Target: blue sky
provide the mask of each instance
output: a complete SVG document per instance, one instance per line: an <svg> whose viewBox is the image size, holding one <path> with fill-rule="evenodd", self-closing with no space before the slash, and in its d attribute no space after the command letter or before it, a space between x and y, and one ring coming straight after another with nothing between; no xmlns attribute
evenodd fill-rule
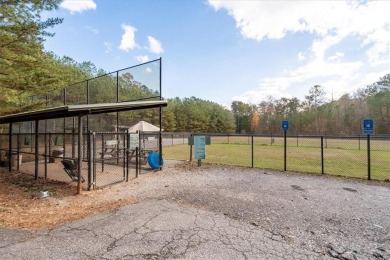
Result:
<svg viewBox="0 0 390 260"><path fill-rule="evenodd" d="M64 0L57 11L45 13L44 17L64 17L64 22L53 29L57 36L46 39L45 48L60 56L67 55L79 62L90 61L98 67L110 72L162 57L162 93L165 98L194 96L229 106L233 100L257 104L270 98L295 97L302 99L315 84L323 85L329 100L364 87L390 72L390 20L388 16L390 1L293 1L173 0Z"/></svg>

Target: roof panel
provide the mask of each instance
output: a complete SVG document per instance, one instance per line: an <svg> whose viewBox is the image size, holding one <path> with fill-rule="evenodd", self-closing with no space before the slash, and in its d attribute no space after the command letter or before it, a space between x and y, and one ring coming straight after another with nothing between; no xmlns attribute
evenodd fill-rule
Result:
<svg viewBox="0 0 390 260"><path fill-rule="evenodd" d="M0 117L0 124L22 122L40 120L70 117L87 115L125 111L143 109L162 107L167 107L167 101L161 100L156 101L135 101L131 102L111 103L104 103L81 105L76 105L62 106L33 111L24 112L20 113L3 116Z"/></svg>

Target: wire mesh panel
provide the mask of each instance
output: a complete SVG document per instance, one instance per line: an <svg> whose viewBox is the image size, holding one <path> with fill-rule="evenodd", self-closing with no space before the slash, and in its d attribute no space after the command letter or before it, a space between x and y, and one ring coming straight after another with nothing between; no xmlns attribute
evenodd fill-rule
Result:
<svg viewBox="0 0 390 260"><path fill-rule="evenodd" d="M287 139L287 146L286 150L287 154L287 165L286 169L289 171L295 171L317 173L322 173L321 160L321 140L320 136L314 137L303 137L299 138L299 144L297 147L297 138L288 136Z"/></svg>
<svg viewBox="0 0 390 260"><path fill-rule="evenodd" d="M280 144L280 142L276 143L274 142L280 138L270 137L263 136L254 136L253 140L254 144L254 164L253 164L255 168L271 169L278 170L283 170L283 145Z"/></svg>
<svg viewBox="0 0 390 260"><path fill-rule="evenodd" d="M363 178L367 178L367 146L362 141L355 137L346 137L342 138L338 137L326 137L326 140L324 140L324 169L325 173L334 175L338 175L350 177Z"/></svg>
<svg viewBox="0 0 390 260"><path fill-rule="evenodd" d="M381 136L375 137L375 136L370 138L370 155L371 179L380 180L390 180L390 137Z"/></svg>
<svg viewBox="0 0 390 260"><path fill-rule="evenodd" d="M159 98L161 94L160 91L160 81L161 77L160 73L161 65L160 60L157 60L149 62L143 64L119 71L118 72L118 80L120 101L126 101L148 99Z"/></svg>
<svg viewBox="0 0 390 260"><path fill-rule="evenodd" d="M127 142L126 133L102 132L96 132L94 135L93 151L94 150L93 157L94 155L93 164L94 171L93 175L94 183L97 188L124 181L126 180L127 172Z"/></svg>
<svg viewBox="0 0 390 260"><path fill-rule="evenodd" d="M251 138L247 136L229 136L229 143L225 143L220 140L222 140L220 136L211 136L211 144L206 146L206 159L203 161L207 162L230 165L244 166L251 167Z"/></svg>
<svg viewBox="0 0 390 260"><path fill-rule="evenodd" d="M88 100L87 99L87 86L85 82L81 82L76 84L69 86L65 89L64 104L69 105L74 105L87 104Z"/></svg>
<svg viewBox="0 0 390 260"><path fill-rule="evenodd" d="M88 81L89 97L89 104L102 103L110 103L117 102L117 73L115 72L113 73L112 73L97 77Z"/></svg>

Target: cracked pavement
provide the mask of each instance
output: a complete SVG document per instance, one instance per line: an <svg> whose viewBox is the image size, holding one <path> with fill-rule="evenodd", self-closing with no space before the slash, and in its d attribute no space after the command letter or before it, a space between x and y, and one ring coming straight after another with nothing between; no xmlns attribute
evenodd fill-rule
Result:
<svg viewBox="0 0 390 260"><path fill-rule="evenodd" d="M196 169L186 170L181 169L144 175L129 184L122 184L110 187L115 190L115 197L133 196L138 202L110 212L95 215L48 230L31 231L0 229L0 259L390 259L390 186L382 186L354 180L297 174L275 173L243 168L225 167L201 167Z"/></svg>

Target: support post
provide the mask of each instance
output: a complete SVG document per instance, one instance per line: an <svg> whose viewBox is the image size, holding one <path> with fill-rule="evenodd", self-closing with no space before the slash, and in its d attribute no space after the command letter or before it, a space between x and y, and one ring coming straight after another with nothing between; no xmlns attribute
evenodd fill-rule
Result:
<svg viewBox="0 0 390 260"><path fill-rule="evenodd" d="M286 135L287 131L285 129L284 131L284 171L286 171L287 165L287 144Z"/></svg>
<svg viewBox="0 0 390 260"><path fill-rule="evenodd" d="M190 157L189 161L192 162L192 146L194 145L190 145ZM193 135L192 134L191 135L190 134L191 140Z"/></svg>
<svg viewBox="0 0 390 260"><path fill-rule="evenodd" d="M35 122L35 180L39 179L38 178L38 172L39 154L39 122L37 119Z"/></svg>
<svg viewBox="0 0 390 260"><path fill-rule="evenodd" d="M371 165L370 150L370 134L368 134L367 137L367 157L368 173L368 180L371 180Z"/></svg>
<svg viewBox="0 0 390 260"><path fill-rule="evenodd" d="M126 142L127 143L126 146L125 156L126 162L126 182L128 181L129 177L129 161L130 145L130 134L128 128L126 131L126 139L127 137Z"/></svg>
<svg viewBox="0 0 390 260"><path fill-rule="evenodd" d="M80 114L78 117L78 166L77 164L78 172L78 177L77 190L77 194L81 194L82 193L82 189L81 184L82 186L81 180L81 176L82 176L81 172L82 168L82 138L83 140L82 131L82 117Z"/></svg>
<svg viewBox="0 0 390 260"><path fill-rule="evenodd" d="M19 168L20 152L20 130L19 133L17 135L17 171L21 170Z"/></svg>
<svg viewBox="0 0 390 260"><path fill-rule="evenodd" d="M162 160L163 160L162 157L162 107L160 107L159 110L159 122L160 126L159 137L159 170L162 170L162 163L163 165Z"/></svg>
<svg viewBox="0 0 390 260"><path fill-rule="evenodd" d="M45 125L44 142L44 171L45 179L47 179L47 164L48 160L46 159L48 159L47 152L48 147L47 146L47 120L45 120Z"/></svg>
<svg viewBox="0 0 390 260"><path fill-rule="evenodd" d="M254 137L252 134L251 139L251 167L254 168Z"/></svg>
<svg viewBox="0 0 390 260"><path fill-rule="evenodd" d="M93 177L93 173L94 163L93 164L94 158L94 146L93 137L94 133L91 131L89 131L88 139L87 141L88 149L87 147L88 155L88 189L89 191L92 190Z"/></svg>
<svg viewBox="0 0 390 260"><path fill-rule="evenodd" d="M321 138L321 173L324 174L324 144L323 140L324 138L322 135Z"/></svg>
<svg viewBox="0 0 390 260"><path fill-rule="evenodd" d="M8 167L9 173L12 169L12 164L11 166L12 160L11 161L12 149L12 131L13 125L11 122L9 125L9 139L8 160Z"/></svg>
<svg viewBox="0 0 390 260"><path fill-rule="evenodd" d="M135 161L136 167L136 176L134 177L138 178L139 174L139 147L136 147L136 151L135 149L136 153Z"/></svg>

